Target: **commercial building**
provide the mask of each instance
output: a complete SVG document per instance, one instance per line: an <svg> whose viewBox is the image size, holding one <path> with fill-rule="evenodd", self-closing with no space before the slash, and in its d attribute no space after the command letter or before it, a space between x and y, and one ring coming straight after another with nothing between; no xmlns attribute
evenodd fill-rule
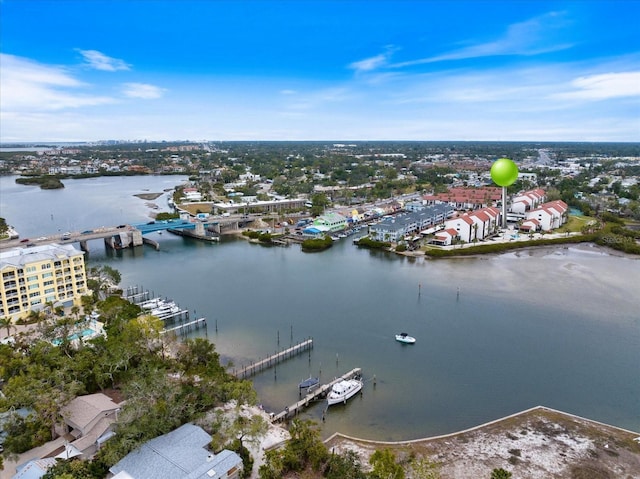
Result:
<svg viewBox="0 0 640 479"><path fill-rule="evenodd" d="M41 310L49 303L55 307L79 306L81 296L88 294L84 260L84 253L70 245L51 244L22 248L13 248L0 253L0 317L10 317L13 321L27 316L31 310Z"/></svg>
<svg viewBox="0 0 640 479"><path fill-rule="evenodd" d="M380 223L369 226L369 236L376 241L397 242L408 235L427 234L434 232L437 226L443 224L447 218L454 214L453 208L447 204L438 204L427 206L419 210L400 214L393 216L384 217Z"/></svg>
<svg viewBox="0 0 640 479"><path fill-rule="evenodd" d="M344 230L347 226L347 219L343 216L339 214L335 213L327 213L316 218L313 223L313 226L319 230L327 232L332 233Z"/></svg>

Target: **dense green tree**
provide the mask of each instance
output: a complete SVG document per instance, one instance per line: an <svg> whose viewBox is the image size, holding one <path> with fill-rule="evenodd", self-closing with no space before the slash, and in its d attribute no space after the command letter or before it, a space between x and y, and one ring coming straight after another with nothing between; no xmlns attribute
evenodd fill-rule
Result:
<svg viewBox="0 0 640 479"><path fill-rule="evenodd" d="M16 413L11 413L5 420L3 424L3 429L6 436L3 443L4 453L8 455L20 454L51 439L51 435L49 426L41 421L36 415L32 414L24 417Z"/></svg>
<svg viewBox="0 0 640 479"><path fill-rule="evenodd" d="M366 479L367 475L363 470L359 459L357 455L354 451L349 450L342 454L331 454L325 466L323 476L329 479Z"/></svg>
<svg viewBox="0 0 640 479"><path fill-rule="evenodd" d="M281 478L286 472L300 472L310 467L317 471L321 470L329 458L329 454L326 447L322 441L316 425L311 421L294 419L289 430L291 437L284 448L265 452L265 461L258 471L262 479Z"/></svg>
<svg viewBox="0 0 640 479"><path fill-rule="evenodd" d="M68 460L60 460L43 475L41 479L101 479L105 477L108 471L108 467L100 461L88 461L75 458Z"/></svg>
<svg viewBox="0 0 640 479"><path fill-rule="evenodd" d="M382 450L376 450L371 456L369 461L372 466L372 470L370 475L371 479L405 479L405 474L402 466L397 463L394 453L389 449L384 449Z"/></svg>
<svg viewBox="0 0 640 479"><path fill-rule="evenodd" d="M321 438L318 428L312 421L304 420L294 419L289 430L291 438L285 449L284 465L291 470L298 471L303 469L306 465L310 465L314 470L319 470L324 461L328 458L328 452Z"/></svg>
<svg viewBox="0 0 640 479"><path fill-rule="evenodd" d="M264 463L260 466L258 471L260 479L282 479L285 468L282 449L273 449L264 452Z"/></svg>

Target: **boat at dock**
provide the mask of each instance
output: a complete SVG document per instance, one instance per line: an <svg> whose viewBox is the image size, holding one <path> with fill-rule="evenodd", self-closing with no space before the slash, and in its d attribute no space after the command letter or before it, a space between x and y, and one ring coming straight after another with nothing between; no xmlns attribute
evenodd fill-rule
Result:
<svg viewBox="0 0 640 479"><path fill-rule="evenodd" d="M172 301L166 302L155 308L151 309L150 314L154 316L161 317L165 317L170 315L174 315L180 312L182 310Z"/></svg>
<svg viewBox="0 0 640 479"><path fill-rule="evenodd" d="M319 385L319 378L315 377L310 377L300 382L298 386L299 389L304 389L311 390L315 388Z"/></svg>
<svg viewBox="0 0 640 479"><path fill-rule="evenodd" d="M414 337L410 336L406 333L399 333L401 334L396 334L395 337L396 341L398 341L407 344L413 344L417 341Z"/></svg>
<svg viewBox="0 0 640 479"><path fill-rule="evenodd" d="M140 307L144 309L148 309L149 310L158 308L163 305L164 305L166 301L160 298L152 298L154 299L147 300L139 304Z"/></svg>
<svg viewBox="0 0 640 479"><path fill-rule="evenodd" d="M333 385L331 392L327 395L327 401L329 406L334 404L345 403L362 389L363 385L363 380L356 378L348 379L342 380Z"/></svg>

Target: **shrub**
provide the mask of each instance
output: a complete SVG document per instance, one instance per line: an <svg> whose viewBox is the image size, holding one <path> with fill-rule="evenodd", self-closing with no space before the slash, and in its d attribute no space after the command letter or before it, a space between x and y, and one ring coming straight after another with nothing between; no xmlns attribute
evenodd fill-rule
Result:
<svg viewBox="0 0 640 479"><path fill-rule="evenodd" d="M330 236L324 236L324 238L317 238L307 239L303 241L301 245L302 251L308 251L306 252L315 251L321 251L331 247L333 243L333 241Z"/></svg>
<svg viewBox="0 0 640 479"><path fill-rule="evenodd" d="M385 249L391 247L390 243L386 242L377 241L372 239L366 236L359 239L357 243L358 247L366 247L374 249Z"/></svg>

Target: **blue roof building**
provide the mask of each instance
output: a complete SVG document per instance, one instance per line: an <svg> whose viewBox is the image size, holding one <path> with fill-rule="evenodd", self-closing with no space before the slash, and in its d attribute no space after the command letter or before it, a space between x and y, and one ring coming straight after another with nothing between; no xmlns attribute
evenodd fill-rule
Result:
<svg viewBox="0 0 640 479"><path fill-rule="evenodd" d="M49 468L56 464L56 460L53 458L45 458L43 459L35 459L21 465L16 468L16 473L11 479L39 479L46 473Z"/></svg>

